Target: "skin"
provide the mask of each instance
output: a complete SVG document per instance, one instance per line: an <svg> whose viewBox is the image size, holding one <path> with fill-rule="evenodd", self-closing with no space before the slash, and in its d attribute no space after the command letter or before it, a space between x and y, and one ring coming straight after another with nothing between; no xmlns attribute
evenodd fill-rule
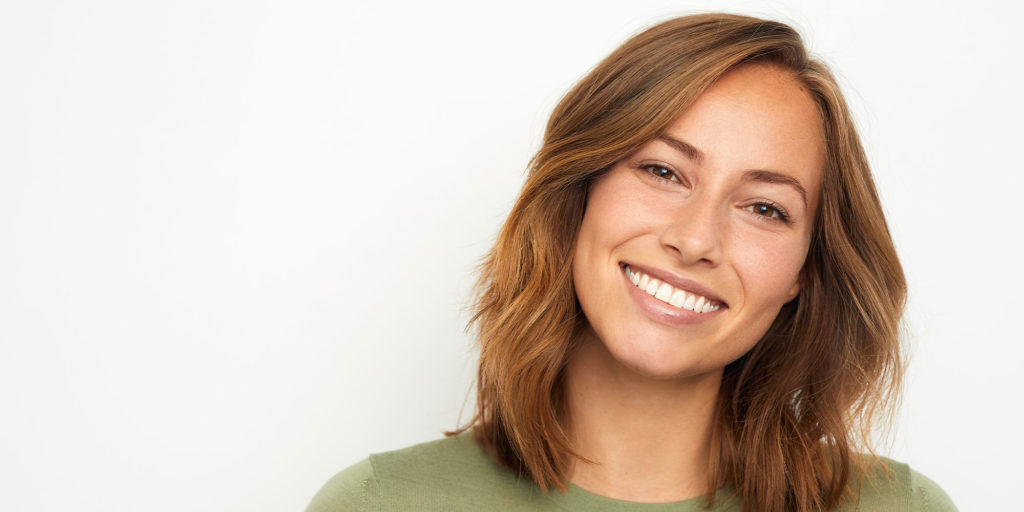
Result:
<svg viewBox="0 0 1024 512"><path fill-rule="evenodd" d="M571 435L580 454L593 462L575 461L569 480L596 494L623 500L645 502L679 501L700 495L706 490L708 453L715 402L724 367L751 349L766 331L783 305L799 294L798 277L808 252L824 162L824 137L816 104L801 83L789 73L766 64L747 64L724 75L663 133L668 137L688 143L702 154L696 159L658 138L615 165L592 186L577 242L573 270L576 293L589 324L567 366L566 377ZM669 325L641 307L620 265L627 261L699 283L726 305L688 325ZM796 181L805 190L806 198L793 185L749 179L751 170L768 170ZM790 222L782 222L781 212L787 213Z"/></svg>

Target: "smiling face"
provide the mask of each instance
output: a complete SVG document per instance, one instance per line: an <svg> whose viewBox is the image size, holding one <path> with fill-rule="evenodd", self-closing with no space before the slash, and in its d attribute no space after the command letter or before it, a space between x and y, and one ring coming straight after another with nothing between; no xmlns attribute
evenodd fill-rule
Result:
<svg viewBox="0 0 1024 512"><path fill-rule="evenodd" d="M591 186L573 260L573 277L576 293L589 324L583 342L599 349L612 363L655 379L679 378L716 372L751 349L769 327L783 305L799 293L798 277L808 251L824 162L824 137L817 105L799 81L788 72L766 64L748 64L730 71L699 97L662 135L615 165Z"/></svg>

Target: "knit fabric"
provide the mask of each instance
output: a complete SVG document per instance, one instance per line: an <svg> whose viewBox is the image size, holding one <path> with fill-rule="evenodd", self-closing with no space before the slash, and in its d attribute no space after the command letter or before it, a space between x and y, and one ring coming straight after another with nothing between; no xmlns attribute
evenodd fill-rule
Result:
<svg viewBox="0 0 1024 512"><path fill-rule="evenodd" d="M386 453L376 454L344 470L329 480L315 496L305 512L389 512L422 511L466 512L475 511L689 512L741 512L741 502L727 489L719 490L714 508L706 509L704 497L669 503L636 503L603 497L570 484L567 492L552 490L545 494L530 480L518 477L511 471L498 465L469 435L463 434ZM948 512L957 510L946 493L931 480L902 463L883 459L892 471L888 477L879 474L862 482L857 502L846 503L838 510L844 512Z"/></svg>

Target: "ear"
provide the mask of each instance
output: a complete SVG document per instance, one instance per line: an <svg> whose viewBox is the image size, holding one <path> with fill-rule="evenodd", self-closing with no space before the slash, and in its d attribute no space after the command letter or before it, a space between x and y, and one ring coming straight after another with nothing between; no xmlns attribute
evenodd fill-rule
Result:
<svg viewBox="0 0 1024 512"><path fill-rule="evenodd" d="M787 302L792 300L799 294L800 288L800 283L799 278L793 285L787 294Z"/></svg>

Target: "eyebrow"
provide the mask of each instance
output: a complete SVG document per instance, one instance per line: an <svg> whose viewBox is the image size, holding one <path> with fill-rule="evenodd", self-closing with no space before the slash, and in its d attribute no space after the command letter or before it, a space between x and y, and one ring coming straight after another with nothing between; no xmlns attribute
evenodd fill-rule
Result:
<svg viewBox="0 0 1024 512"><path fill-rule="evenodd" d="M806 190L796 178L783 173L767 170L747 170L742 177L742 181L751 181L792 186L800 195L805 207L807 206L807 194ZM689 158L699 164L704 161L704 154L698 149L685 141L663 134L658 136L658 140L662 141L669 145Z"/></svg>
<svg viewBox="0 0 1024 512"><path fill-rule="evenodd" d="M807 206L807 194L806 190L798 180L791 176L774 171L764 170L750 170L743 172L742 181L753 181L774 184L788 185L794 187L800 195L805 207Z"/></svg>
<svg viewBox="0 0 1024 512"><path fill-rule="evenodd" d="M658 140L663 141L695 162L700 163L704 160L704 156L702 152L692 145L684 141L663 134L658 136Z"/></svg>

